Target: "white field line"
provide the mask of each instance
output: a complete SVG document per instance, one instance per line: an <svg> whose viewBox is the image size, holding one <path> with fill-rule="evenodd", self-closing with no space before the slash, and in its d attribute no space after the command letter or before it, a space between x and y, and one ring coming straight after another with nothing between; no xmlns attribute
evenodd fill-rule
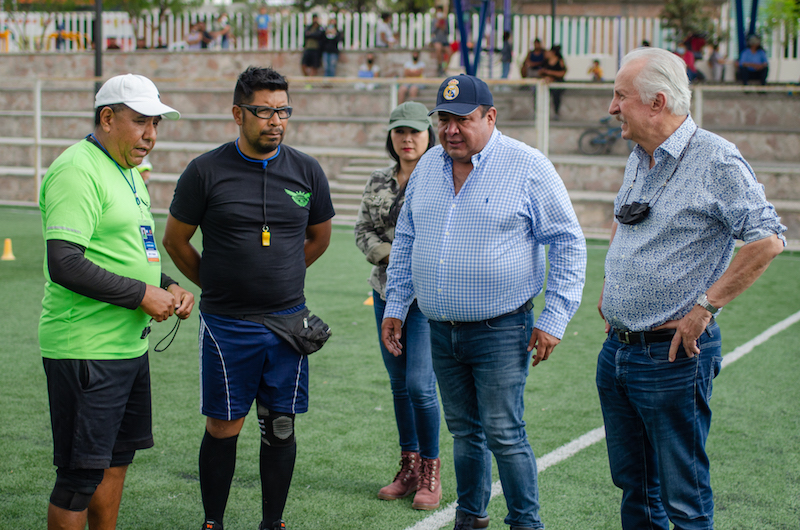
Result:
<svg viewBox="0 0 800 530"><path fill-rule="evenodd" d="M605 434L604 427L600 427L582 435L578 438L537 459L537 468L539 473L552 466L574 455L604 438ZM723 357L722 368L736 361L775 335L786 329L800 320L800 311L768 328L768 329ZM457 503L453 502L442 510L436 512L404 530L434 530L439 529L454 520ZM491 499L502 493L502 488L499 480L492 484Z"/></svg>

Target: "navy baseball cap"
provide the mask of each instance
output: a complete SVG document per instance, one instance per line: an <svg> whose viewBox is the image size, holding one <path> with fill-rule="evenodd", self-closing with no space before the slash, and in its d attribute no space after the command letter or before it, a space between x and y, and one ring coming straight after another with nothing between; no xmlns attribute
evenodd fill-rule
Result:
<svg viewBox="0 0 800 530"><path fill-rule="evenodd" d="M438 89L436 107L429 114L440 111L460 116L465 116L470 114L481 105L493 106L493 97L486 83L477 77L462 74L456 76L452 76L445 79Z"/></svg>

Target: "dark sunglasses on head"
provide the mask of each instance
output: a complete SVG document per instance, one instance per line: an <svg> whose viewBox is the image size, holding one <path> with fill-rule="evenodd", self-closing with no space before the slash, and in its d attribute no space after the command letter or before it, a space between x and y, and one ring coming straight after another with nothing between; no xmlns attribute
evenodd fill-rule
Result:
<svg viewBox="0 0 800 530"><path fill-rule="evenodd" d="M267 106L259 106L239 104L238 107L246 109L252 113L255 116L262 119L271 119L276 112L277 112L279 119L288 119L292 114L293 108L289 106L279 108L275 108Z"/></svg>

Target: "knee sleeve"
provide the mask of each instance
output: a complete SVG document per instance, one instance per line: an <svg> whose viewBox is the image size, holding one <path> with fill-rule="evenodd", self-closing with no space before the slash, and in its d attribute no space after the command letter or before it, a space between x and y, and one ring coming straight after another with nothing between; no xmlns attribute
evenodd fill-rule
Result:
<svg viewBox="0 0 800 530"><path fill-rule="evenodd" d="M286 447L295 444L294 425L295 415L271 411L260 403L257 403L257 415L261 433L262 441L265 445L276 447Z"/></svg>
<svg viewBox="0 0 800 530"><path fill-rule="evenodd" d="M59 508L71 511L80 512L86 510L96 489L103 479L104 470L68 469L58 468L57 473L57 478L55 486L51 494L50 503Z"/></svg>

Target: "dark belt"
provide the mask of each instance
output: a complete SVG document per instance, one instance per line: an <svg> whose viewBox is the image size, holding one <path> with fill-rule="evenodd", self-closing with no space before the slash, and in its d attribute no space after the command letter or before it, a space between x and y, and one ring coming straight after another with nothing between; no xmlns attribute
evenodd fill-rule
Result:
<svg viewBox="0 0 800 530"><path fill-rule="evenodd" d="M532 310L534 305L532 300L527 300L525 304L514 310L510 312L487 319L479 321L469 322L447 321L443 321L453 326L459 326L465 324L473 324L479 322L486 322L486 321L526 312Z"/></svg>
<svg viewBox="0 0 800 530"><path fill-rule="evenodd" d="M630 331L626 331L614 329L614 333L620 342L629 345L653 343L666 342L671 341L677 331L674 329L666 329L654 331L646 331L640 332Z"/></svg>

